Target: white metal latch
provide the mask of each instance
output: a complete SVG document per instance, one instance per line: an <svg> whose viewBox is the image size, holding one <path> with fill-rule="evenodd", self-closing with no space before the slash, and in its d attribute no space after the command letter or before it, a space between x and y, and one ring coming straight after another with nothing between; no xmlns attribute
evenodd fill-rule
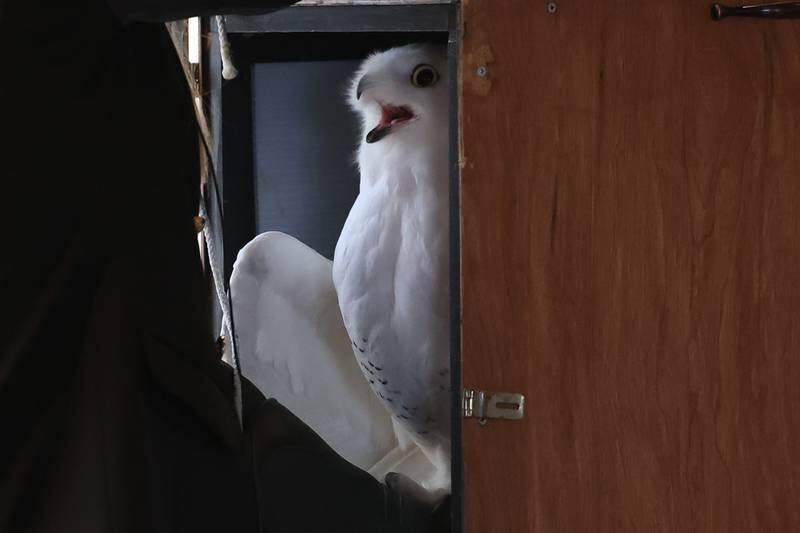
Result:
<svg viewBox="0 0 800 533"><path fill-rule="evenodd" d="M518 420L523 418L525 398L523 394L515 393L491 392L469 389L463 389L462 401L463 416L467 418L472 417L478 418L482 425L486 423L487 419L499 419Z"/></svg>

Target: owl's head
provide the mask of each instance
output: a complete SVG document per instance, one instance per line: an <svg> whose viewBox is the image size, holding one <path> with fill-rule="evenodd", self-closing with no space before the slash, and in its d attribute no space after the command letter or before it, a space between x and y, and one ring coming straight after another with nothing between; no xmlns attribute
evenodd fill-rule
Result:
<svg viewBox="0 0 800 533"><path fill-rule="evenodd" d="M379 142L389 136L414 135L439 130L446 126L448 111L448 74L446 49L444 45L422 44L412 44L391 49L371 55L364 62L354 78L350 90L349 98L351 106L361 115L364 133L364 141L369 144Z"/></svg>

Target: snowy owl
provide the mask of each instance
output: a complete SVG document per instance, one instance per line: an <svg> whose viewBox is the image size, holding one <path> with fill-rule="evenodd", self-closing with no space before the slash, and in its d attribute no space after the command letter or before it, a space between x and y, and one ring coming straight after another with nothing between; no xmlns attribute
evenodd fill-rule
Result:
<svg viewBox="0 0 800 533"><path fill-rule="evenodd" d="M342 315L355 357L366 379L403 433L414 441L437 468L437 488L449 488L450 423L448 217L448 79L446 49L439 45L407 45L372 55L365 60L354 79L349 96L350 105L361 117L363 132L357 158L360 174L360 192L347 218L335 250L332 275Z"/></svg>

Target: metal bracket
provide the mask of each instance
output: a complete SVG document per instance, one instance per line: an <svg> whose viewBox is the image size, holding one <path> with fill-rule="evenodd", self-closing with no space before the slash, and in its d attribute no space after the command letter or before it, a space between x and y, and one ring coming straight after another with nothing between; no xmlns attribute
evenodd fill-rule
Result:
<svg viewBox="0 0 800 533"><path fill-rule="evenodd" d="M491 392L469 389L464 389L462 395L462 403L463 417L468 418L473 417L478 418L481 425L485 425L488 419L497 419L518 420L524 418L524 408L525 398L523 394L515 393Z"/></svg>

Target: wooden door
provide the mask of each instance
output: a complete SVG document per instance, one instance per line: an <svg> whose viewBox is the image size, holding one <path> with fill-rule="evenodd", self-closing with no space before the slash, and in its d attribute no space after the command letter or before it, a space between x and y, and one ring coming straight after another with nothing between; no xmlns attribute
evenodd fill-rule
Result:
<svg viewBox="0 0 800 533"><path fill-rule="evenodd" d="M465 522L468 533L645 532L800 532L800 20L709 19L710 2L695 0L558 0L557 4L527 0L464 0L461 66L463 380L466 387L526 393L526 418L519 422L464 422Z"/></svg>

